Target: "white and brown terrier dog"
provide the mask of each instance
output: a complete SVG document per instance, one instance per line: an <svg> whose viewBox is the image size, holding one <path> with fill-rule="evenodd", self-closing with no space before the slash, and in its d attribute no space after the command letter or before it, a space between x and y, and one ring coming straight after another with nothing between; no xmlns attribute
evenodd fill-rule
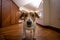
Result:
<svg viewBox="0 0 60 40"><path fill-rule="evenodd" d="M36 18L39 18L38 14L35 12L21 12L21 14L20 18L22 19L22 16L24 20L23 29L24 33L23 34L25 39L26 35L26 30L33 30L33 37L32 35L33 40L34 40L35 30L36 24L36 20L35 22Z"/></svg>

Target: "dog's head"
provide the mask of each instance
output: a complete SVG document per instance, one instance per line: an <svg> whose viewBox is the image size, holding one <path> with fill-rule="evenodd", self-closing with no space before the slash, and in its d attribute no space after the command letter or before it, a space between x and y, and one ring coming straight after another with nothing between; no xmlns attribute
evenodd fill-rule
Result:
<svg viewBox="0 0 60 40"><path fill-rule="evenodd" d="M23 18L24 21L26 26L29 27L31 27L34 23L37 17L38 18L39 18L38 14L35 12L21 12L20 20L21 19Z"/></svg>

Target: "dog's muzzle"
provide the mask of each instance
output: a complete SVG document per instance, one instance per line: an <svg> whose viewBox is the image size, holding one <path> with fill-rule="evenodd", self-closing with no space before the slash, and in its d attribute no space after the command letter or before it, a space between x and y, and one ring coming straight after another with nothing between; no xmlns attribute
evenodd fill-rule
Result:
<svg viewBox="0 0 60 40"><path fill-rule="evenodd" d="M27 22L27 27L31 27L32 23L29 19Z"/></svg>

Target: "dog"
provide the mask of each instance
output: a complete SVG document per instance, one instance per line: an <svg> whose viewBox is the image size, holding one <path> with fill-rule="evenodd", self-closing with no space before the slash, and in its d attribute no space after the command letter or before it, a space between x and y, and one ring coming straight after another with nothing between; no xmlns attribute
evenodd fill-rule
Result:
<svg viewBox="0 0 60 40"><path fill-rule="evenodd" d="M26 12L21 12L20 20L21 19L25 20L24 21L23 26L23 33L24 31L23 35L25 39L26 35L26 30L33 30L33 38L32 36L33 40L36 39L34 37L35 33L36 21L35 22L36 18L40 18L39 17L37 13L33 11L34 12L28 12L24 11Z"/></svg>

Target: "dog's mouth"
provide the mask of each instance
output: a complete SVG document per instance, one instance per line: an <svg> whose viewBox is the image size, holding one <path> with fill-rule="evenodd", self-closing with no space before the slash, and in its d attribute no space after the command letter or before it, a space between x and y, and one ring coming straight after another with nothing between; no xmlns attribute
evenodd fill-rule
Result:
<svg viewBox="0 0 60 40"><path fill-rule="evenodd" d="M31 27L33 25L28 23L27 26L27 27Z"/></svg>
<svg viewBox="0 0 60 40"><path fill-rule="evenodd" d="M31 27L31 25L27 25L27 27Z"/></svg>

